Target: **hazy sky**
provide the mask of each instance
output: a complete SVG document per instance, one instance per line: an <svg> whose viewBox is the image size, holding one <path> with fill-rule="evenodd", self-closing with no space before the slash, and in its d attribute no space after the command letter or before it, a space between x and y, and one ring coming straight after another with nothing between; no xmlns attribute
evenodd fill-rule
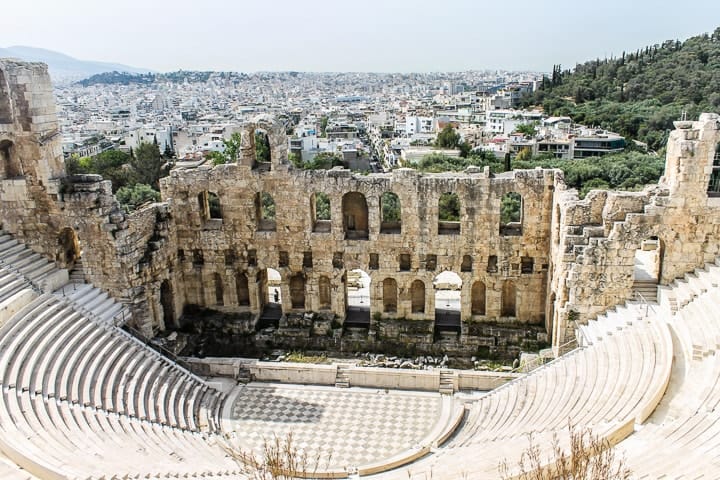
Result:
<svg viewBox="0 0 720 480"><path fill-rule="evenodd" d="M682 39L704 32L711 32L720 25L720 0L683 2L660 0L606 0L602 1L564 0L433 0L205 0L201 1L181 0L15 0L2 2L0 9L0 47L23 45L53 49L81 59L117 62L155 70L198 69L250 71L264 70L409 72L484 69L533 70L550 71L554 62L571 68L575 63L677 38Z"/></svg>

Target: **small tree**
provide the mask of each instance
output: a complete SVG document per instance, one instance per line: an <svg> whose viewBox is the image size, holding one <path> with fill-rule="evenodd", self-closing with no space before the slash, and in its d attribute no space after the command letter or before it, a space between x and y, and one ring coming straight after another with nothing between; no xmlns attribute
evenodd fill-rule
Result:
<svg viewBox="0 0 720 480"><path fill-rule="evenodd" d="M460 134L456 132L455 128L448 123L438 135L435 144L436 147L441 148L447 148L452 149L457 148L460 143L461 139Z"/></svg>
<svg viewBox="0 0 720 480"><path fill-rule="evenodd" d="M153 143L141 143L135 151L135 156L130 158L129 162L136 182L152 186L154 189L159 190L159 179L167 173L165 160L161 154L157 144Z"/></svg>
<svg viewBox="0 0 720 480"><path fill-rule="evenodd" d="M160 193L153 189L148 184L137 184L132 186L120 188L117 192L116 197L119 203L123 206L126 211L131 211L148 202L156 202L160 200Z"/></svg>

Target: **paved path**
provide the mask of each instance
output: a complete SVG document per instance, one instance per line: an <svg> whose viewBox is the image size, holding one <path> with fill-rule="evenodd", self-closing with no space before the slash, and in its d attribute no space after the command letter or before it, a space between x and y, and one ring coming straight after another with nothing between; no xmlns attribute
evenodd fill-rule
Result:
<svg viewBox="0 0 720 480"><path fill-rule="evenodd" d="M245 446L261 454L265 440L272 440L276 434L282 441L292 431L294 447L305 450L312 466L320 451L321 455L319 469L358 466L386 458L413 447L430 432L441 417L441 395L433 393L391 391L357 388L339 389L332 387L266 384L249 384L241 388L231 407L231 418L224 423L231 424L239 439ZM332 453L328 463L327 453Z"/></svg>

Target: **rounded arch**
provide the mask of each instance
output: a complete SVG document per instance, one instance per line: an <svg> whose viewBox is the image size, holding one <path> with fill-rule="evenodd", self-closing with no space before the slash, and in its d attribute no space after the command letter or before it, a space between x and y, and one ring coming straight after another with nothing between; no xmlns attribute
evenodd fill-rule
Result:
<svg viewBox="0 0 720 480"><path fill-rule="evenodd" d="M305 276L301 273L297 273L290 277L289 284L291 307L294 309L305 309Z"/></svg>
<svg viewBox="0 0 720 480"><path fill-rule="evenodd" d="M7 179L19 177L23 176L23 173L21 165L15 151L15 146L13 142L7 139L0 140L0 178Z"/></svg>
<svg viewBox="0 0 720 480"><path fill-rule="evenodd" d="M380 233L389 234L397 234L401 233L402 224L401 217L402 219L401 203L398 195L393 192L384 192L380 198L380 219L381 217Z"/></svg>
<svg viewBox="0 0 720 480"><path fill-rule="evenodd" d="M446 235L459 234L461 230L460 218L461 216L461 204L458 194L451 192L446 192L439 197L438 204L438 235Z"/></svg>
<svg viewBox="0 0 720 480"><path fill-rule="evenodd" d="M347 192L342 199L343 227L346 239L355 239L364 240L368 239L368 210L366 198L361 192Z"/></svg>
<svg viewBox="0 0 720 480"><path fill-rule="evenodd" d="M397 312L398 296L398 290L397 281L393 278L387 278L383 280L382 288L383 286L383 312L388 313L393 313Z"/></svg>
<svg viewBox="0 0 720 480"><path fill-rule="evenodd" d="M417 279L412 282L411 287L411 313L425 313L425 283L421 280Z"/></svg>
<svg viewBox="0 0 720 480"><path fill-rule="evenodd" d="M320 310L327 310L331 308L331 284L330 279L326 276L321 276L318 281L319 305Z"/></svg>
<svg viewBox="0 0 720 480"><path fill-rule="evenodd" d="M75 264L81 257L81 250L78 237L73 228L66 227L61 230L58 238L58 242L60 247L60 263L69 270L71 270Z"/></svg>
<svg viewBox="0 0 720 480"><path fill-rule="evenodd" d="M176 324L175 311L174 296L172 284L170 282L168 278L162 281L160 288L160 302L163 309L163 321L166 326Z"/></svg>
<svg viewBox="0 0 720 480"><path fill-rule="evenodd" d="M318 232L327 233L331 231L331 206L329 196L322 192L314 192L311 196L310 201L311 217L314 232Z"/></svg>
<svg viewBox="0 0 720 480"><path fill-rule="evenodd" d="M224 306L224 287L222 275L219 273L214 273L215 299L215 304L219 306Z"/></svg>
<svg viewBox="0 0 720 480"><path fill-rule="evenodd" d="M248 278L246 274L242 272L238 272L236 276L236 287L237 301L239 306L250 306L250 295L249 291Z"/></svg>
<svg viewBox="0 0 720 480"><path fill-rule="evenodd" d="M502 285L501 302L501 317L515 317L516 315L517 291L515 283L511 280L505 280Z"/></svg>
<svg viewBox="0 0 720 480"><path fill-rule="evenodd" d="M370 323L371 300L370 293L371 277L363 270L357 268L346 271L343 279L345 286L345 296L346 310L345 325L349 327L358 327L365 328L369 327Z"/></svg>
<svg viewBox="0 0 720 480"><path fill-rule="evenodd" d="M434 327L436 338L442 338L447 336L454 337L460 334L461 330L461 300L462 278L455 272L446 270L438 274L433 280L435 308L435 323Z"/></svg>
<svg viewBox="0 0 720 480"><path fill-rule="evenodd" d="M476 281L473 285L471 291L471 315L486 315L486 286L484 282L480 281Z"/></svg>
<svg viewBox="0 0 720 480"><path fill-rule="evenodd" d="M510 192L505 194L501 197L500 208L500 234L504 236L518 236L522 235L523 227L523 198L518 192Z"/></svg>
<svg viewBox="0 0 720 480"><path fill-rule="evenodd" d="M258 231L276 231L276 205L273 197L267 192L263 191L257 193L255 197L255 204L257 227Z"/></svg>

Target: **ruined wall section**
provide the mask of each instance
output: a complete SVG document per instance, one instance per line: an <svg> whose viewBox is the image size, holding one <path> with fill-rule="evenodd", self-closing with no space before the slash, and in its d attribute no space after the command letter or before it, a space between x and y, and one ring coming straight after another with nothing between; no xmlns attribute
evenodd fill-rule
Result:
<svg viewBox="0 0 720 480"><path fill-rule="evenodd" d="M65 173L51 81L45 64L22 62L0 58L0 200L0 211L3 228L19 237L33 249L54 259L57 248L58 219L62 216L55 203L59 192L60 179Z"/></svg>
<svg viewBox="0 0 720 480"><path fill-rule="evenodd" d="M473 320L499 319L502 285L505 280L515 281L517 289L517 314L512 321L539 322L544 320L550 229L555 170L527 170L491 177L488 172L475 169L463 174L456 173L425 175L409 169L400 169L387 174L357 175L342 169L326 171L302 171L285 168L263 172L241 165L229 164L215 167L173 171L161 184L163 198L172 198L177 229L177 242L187 304L259 312L263 305L260 281L264 269L271 266L282 274L283 311L293 311L290 301L289 278L301 274L305 281L305 309L319 311L319 279L326 276L331 282L331 311L342 319L346 308L344 280L349 270L361 268L371 276L371 311L385 317L433 320L434 307L433 279L444 270L454 271L462 278L462 319L471 320L471 287L476 280L486 284L486 314ZM346 238L343 216L343 198L350 193L361 193L367 205L369 227L366 240ZM504 236L500 234L500 206L502 194L517 191L523 198L522 235ZM456 234L438 234L438 203L442 193L456 193L460 199L460 232ZM395 193L400 199L402 215L401 233L381 233L381 195L386 192ZM328 231L317 231L312 213L312 195L317 192L328 194L331 206L331 221ZM258 216L257 198L262 191L273 195L277 213L274 228L267 228ZM396 279L398 286L397 312L383 313L382 282L387 278ZM200 199L205 191L218 194L223 218L206 218ZM410 287L418 278L425 284L425 313L412 313ZM249 307L238 306L236 283L238 275L247 275L251 300ZM410 268L401 269L399 255L410 255ZM216 273L222 280L222 303L217 298ZM466 254L472 259L471 269L461 267ZM312 268L304 265L309 253L312 258ZM522 272L522 257L526 258L526 272Z"/></svg>
<svg viewBox="0 0 720 480"><path fill-rule="evenodd" d="M643 192L591 192L585 200L578 200L575 191L558 192L554 209L552 251L554 270L550 284L550 299L555 301L553 343L556 347L574 337L575 322L584 323L610 308L632 298L635 252L645 240L655 236L659 240L660 256L659 283L665 285L716 258L720 253L720 201L708 197L707 192L716 146L720 138L717 115L703 114L698 122L677 122L668 142L665 174L659 185L647 187Z"/></svg>
<svg viewBox="0 0 720 480"><path fill-rule="evenodd" d="M152 204L131 214L124 214L111 191L111 183L96 175L77 175L67 179L59 203L62 209L64 225L73 229L77 236L82 250L83 268L86 280L96 286L108 291L114 297L131 307L132 317L130 324L147 336L165 328L165 317L160 300L160 289L162 281L172 279L175 260L174 229L170 206L166 203Z"/></svg>

